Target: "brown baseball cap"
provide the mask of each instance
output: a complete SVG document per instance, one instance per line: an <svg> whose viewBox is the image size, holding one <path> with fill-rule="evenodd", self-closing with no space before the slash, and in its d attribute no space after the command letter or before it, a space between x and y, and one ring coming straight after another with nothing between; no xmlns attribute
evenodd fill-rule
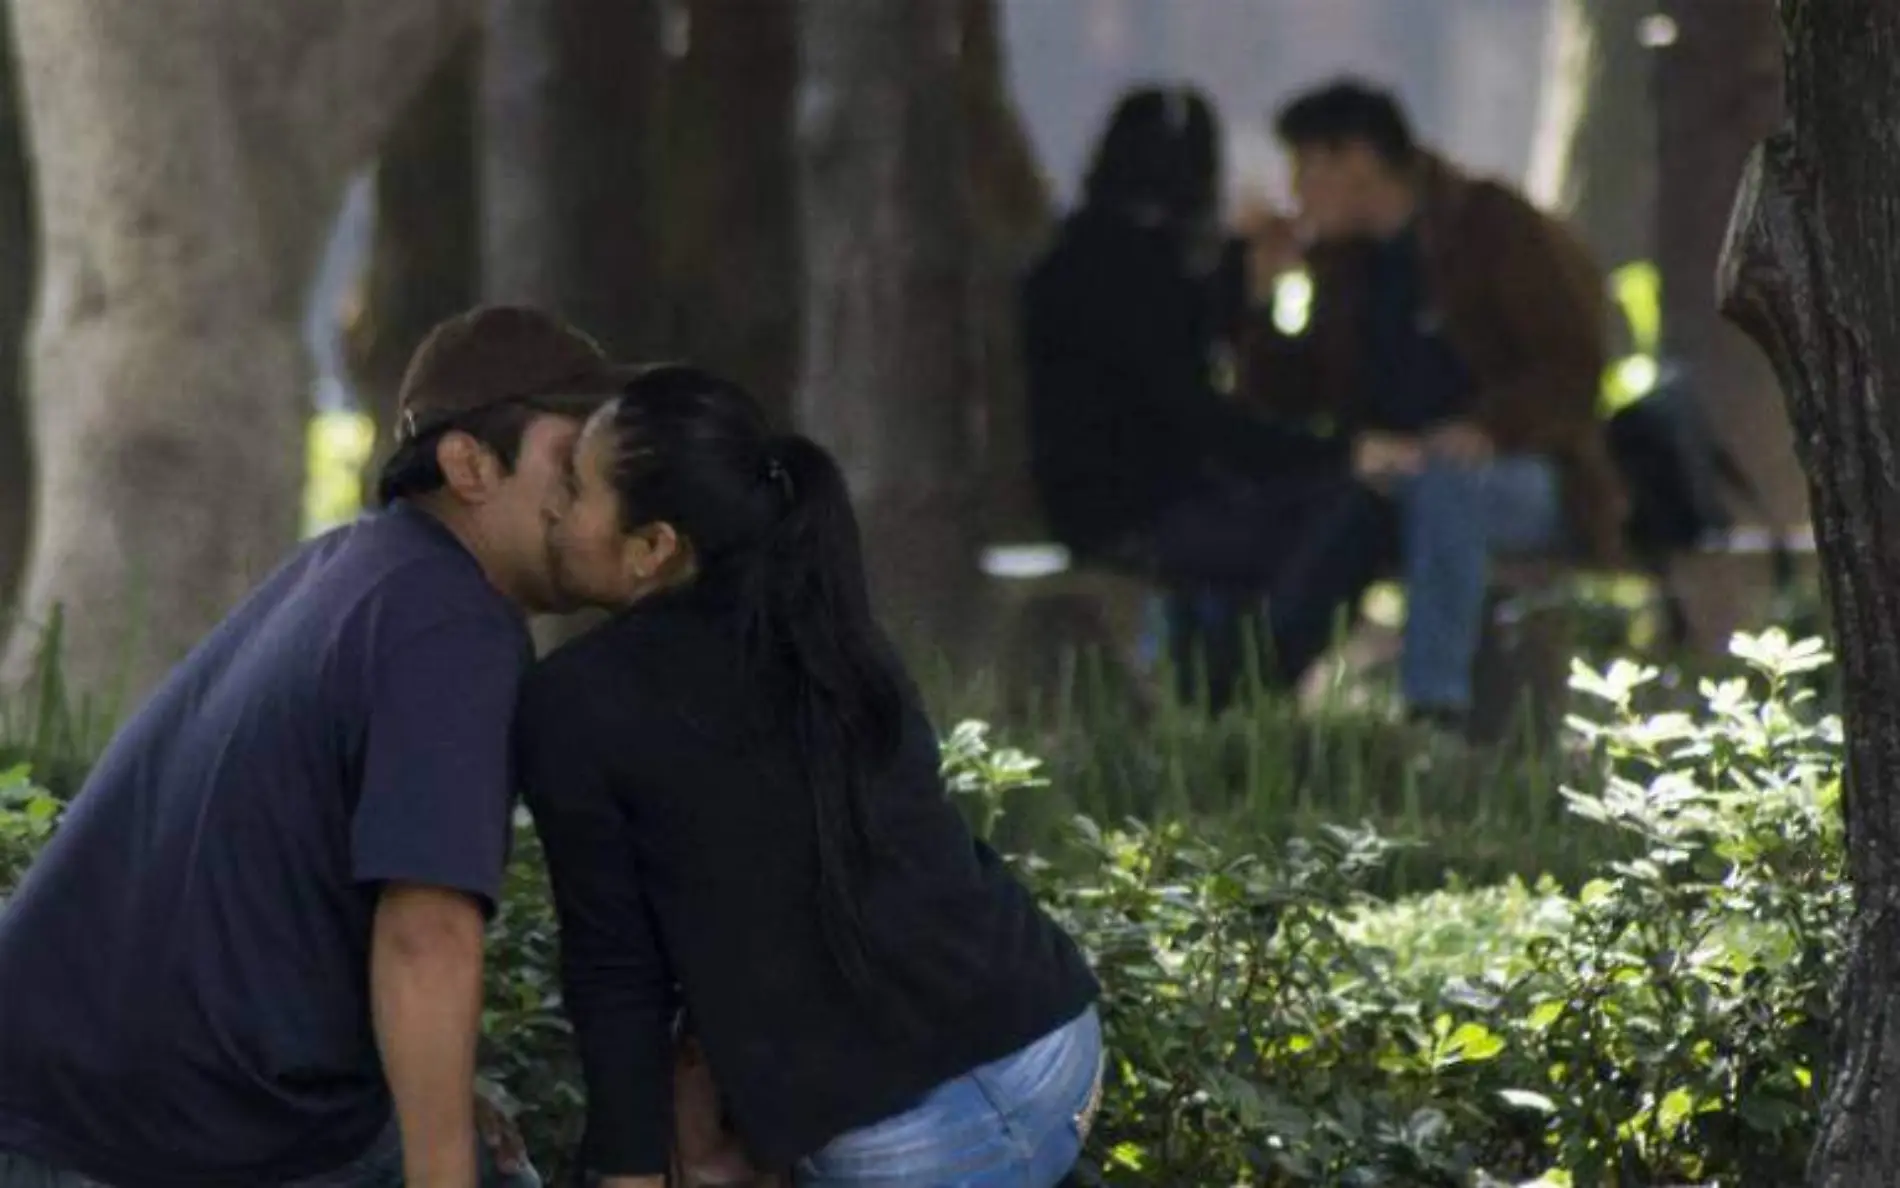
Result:
<svg viewBox="0 0 1900 1188"><path fill-rule="evenodd" d="M617 396L636 370L614 365L594 339L549 313L527 306L495 305L477 307L434 326L413 354L399 390L398 440L409 440L464 415L493 406L516 403L584 417Z"/></svg>

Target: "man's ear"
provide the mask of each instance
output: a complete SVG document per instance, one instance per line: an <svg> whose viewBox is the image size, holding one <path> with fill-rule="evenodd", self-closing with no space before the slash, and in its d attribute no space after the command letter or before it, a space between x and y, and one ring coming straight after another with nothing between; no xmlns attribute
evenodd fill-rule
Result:
<svg viewBox="0 0 1900 1188"><path fill-rule="evenodd" d="M489 449L467 433L451 431L443 435L436 448L437 463L444 476L446 485L459 499L472 504L485 503L493 494L503 475L499 461Z"/></svg>

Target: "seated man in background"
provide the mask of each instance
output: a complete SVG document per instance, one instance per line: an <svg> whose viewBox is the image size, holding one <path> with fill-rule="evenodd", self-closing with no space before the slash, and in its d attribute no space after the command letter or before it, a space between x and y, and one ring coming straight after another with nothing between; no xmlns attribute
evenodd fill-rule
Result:
<svg viewBox="0 0 1900 1188"><path fill-rule="evenodd" d="M1414 717L1459 730L1471 709L1471 666L1480 641L1491 561L1499 555L1574 551L1599 562L1615 559L1624 505L1596 407L1606 353L1601 279L1589 255L1567 230L1501 183L1469 179L1416 144L1403 114L1389 94L1352 82L1338 82L1297 99L1280 113L1276 131L1291 154L1298 217L1250 219L1257 298L1266 299L1276 277L1304 265L1313 284L1309 323L1297 337L1282 334L1262 315L1249 341L1249 393L1283 416L1325 419L1353 442L1355 469L1365 484L1389 500L1396 522L1397 566L1408 593L1400 687Z"/></svg>
<svg viewBox="0 0 1900 1188"><path fill-rule="evenodd" d="M1312 553L1305 542L1337 538L1360 495L1350 480L1343 443L1272 424L1229 399L1246 308L1245 253L1221 225L1219 135L1213 110L1200 95L1183 87L1134 91L1120 102L1096 151L1082 201L1026 282L1024 308L1032 466L1036 486L1055 536L1083 558L1142 570L1182 596L1212 595L1224 605L1257 605L1267 596L1271 653L1296 672L1329 642L1331 610L1372 576L1328 571L1339 551ZM1240 642L1230 616L1221 614L1216 635L1202 640L1213 697L1221 701L1241 670ZM1299 613L1306 605L1326 608L1316 616Z"/></svg>

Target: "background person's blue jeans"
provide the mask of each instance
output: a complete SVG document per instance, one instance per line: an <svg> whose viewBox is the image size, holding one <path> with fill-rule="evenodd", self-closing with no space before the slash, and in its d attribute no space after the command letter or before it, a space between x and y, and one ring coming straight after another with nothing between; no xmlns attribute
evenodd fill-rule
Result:
<svg viewBox="0 0 1900 1188"><path fill-rule="evenodd" d="M1100 1019L1094 1009L1019 1052L942 1085L911 1111L841 1137L797 1167L794 1181L803 1188L1052 1188L1074 1167L1082 1148L1088 1116L1099 1092L1103 1055Z"/></svg>
<svg viewBox="0 0 1900 1188"><path fill-rule="evenodd" d="M1540 552L1556 546L1563 536L1560 482L1553 463L1538 456L1506 456L1475 468L1434 461L1418 476L1403 479L1392 489L1400 519L1400 543L1407 610L1400 670L1401 693L1412 708L1466 712L1472 700L1472 669L1482 634L1491 562L1496 556Z"/></svg>

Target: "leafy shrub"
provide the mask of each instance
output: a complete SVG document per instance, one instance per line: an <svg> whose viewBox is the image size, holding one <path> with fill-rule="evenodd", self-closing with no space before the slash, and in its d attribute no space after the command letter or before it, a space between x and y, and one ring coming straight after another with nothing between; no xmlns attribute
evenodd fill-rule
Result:
<svg viewBox="0 0 1900 1188"><path fill-rule="evenodd" d="M1231 856L1175 827L1102 833L1083 822L1078 842L1100 862L1098 881L1045 886L1045 896L1093 955L1105 988L1104 1010L1113 1070L1092 1158L1092 1175L1110 1184L1461 1185L1475 1173L1483 1155L1472 1139L1488 1134L1486 1095L1503 1041L1471 1010L1435 989L1423 995L1401 981L1393 953L1354 941L1347 923L1365 907L1364 881L1388 858L1389 844L1368 830L1328 828L1317 841L1292 840L1280 852Z"/></svg>
<svg viewBox="0 0 1900 1188"><path fill-rule="evenodd" d="M59 802L30 781L28 771L23 765L0 771L0 907L4 904L39 849L51 835L59 814Z"/></svg>
<svg viewBox="0 0 1900 1188"><path fill-rule="evenodd" d="M1578 690L1606 705L1605 720L1574 723L1612 773L1602 791L1569 793L1574 814L1629 836L1634 857L1610 863L1573 898L1548 882L1377 903L1363 889L1390 847L1368 832L1334 828L1271 852L1236 856L1172 826L1107 833L1080 821L1078 844L1098 862L1094 880L1057 879L1041 889L1096 956L1107 990L1106 1014L1116 1071L1091 1174L1107 1184L1452 1185L1536 1175L1577 1188L1705 1182L1768 1186L1798 1182L1820 1096L1833 980L1848 910L1839 821L1840 726L1798 682L1828 661L1820 646L1773 633L1735 643L1748 675L1703 685L1704 713L1643 716L1632 707L1655 672L1626 665L1576 674Z"/></svg>
<svg viewBox="0 0 1900 1188"><path fill-rule="evenodd" d="M1841 786L1841 727L1797 681L1830 661L1819 642L1792 643L1778 631L1733 646L1749 675L1702 684L1706 713L1641 716L1631 706L1656 671L1619 663L1600 675L1579 671L1577 686L1609 706L1608 721L1575 725L1605 749L1617 773L1602 794L1572 797L1574 811L1640 838L1643 856L1614 865L1579 894L1570 928L1529 947L1531 970L1513 986L1519 1043L1542 1070L1550 1101L1552 1154L1578 1187L1696 1181L1769 1186L1799 1182L1822 1092L1834 984L1850 906L1838 805Z"/></svg>
<svg viewBox="0 0 1900 1188"><path fill-rule="evenodd" d="M1077 817L1055 847L1015 865L1092 953L1103 980L1111 1064L1108 1093L1082 1176L1086 1182L1177 1186L1492 1185L1533 1177L1576 1188L1697 1182L1770 1186L1798 1182L1823 1084L1832 987L1849 908L1839 817L1841 726L1808 691L1827 654L1776 632L1736 641L1743 676L1703 683L1699 712L1642 713L1655 672L1623 663L1574 682L1603 712L1572 724L1608 776L1569 793L1570 825L1624 838L1574 895L1550 880L1448 890L1391 902L1372 894L1402 847L1370 828L1324 825L1271 846L1179 822L1108 827ZM558 1173L578 1138L583 1091L558 993L555 925L537 841L521 820L505 905L493 929L482 1069L511 1093L543 1170ZM1038 762L968 722L945 739L945 774L981 833L997 831L1019 806L1049 797ZM58 805L14 770L0 776L0 898L53 829Z"/></svg>

